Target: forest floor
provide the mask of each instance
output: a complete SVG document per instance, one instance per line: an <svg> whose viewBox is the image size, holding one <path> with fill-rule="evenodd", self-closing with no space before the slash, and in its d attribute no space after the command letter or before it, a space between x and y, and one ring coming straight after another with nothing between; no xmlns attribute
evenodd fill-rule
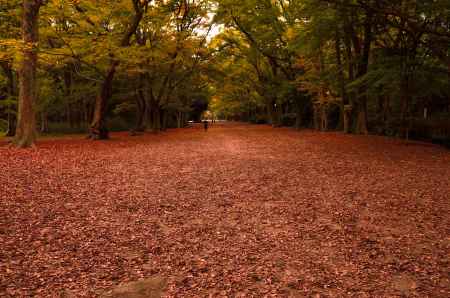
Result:
<svg viewBox="0 0 450 298"><path fill-rule="evenodd" d="M206 134L200 127L169 131L161 134L130 137L125 133L113 134L112 140L92 142L79 137L41 140L37 149L21 150L0 146L0 297L91 297L104 295L116 285L148 278L165 281L164 295L171 297L349 297L450 297L450 151L433 145L418 143L407 143L394 139L292 130L240 124L215 125Z"/></svg>

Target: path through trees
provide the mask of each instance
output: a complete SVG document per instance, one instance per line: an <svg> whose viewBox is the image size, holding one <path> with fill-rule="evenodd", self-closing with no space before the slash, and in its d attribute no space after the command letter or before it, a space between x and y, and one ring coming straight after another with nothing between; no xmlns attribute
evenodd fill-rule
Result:
<svg viewBox="0 0 450 298"><path fill-rule="evenodd" d="M92 296L108 292L114 285L151 277L162 277L167 283L166 293L175 296L288 296L322 294L333 296L379 296L442 297L450 295L449 266L449 219L450 153L436 146L417 143L406 144L398 140L286 129L275 130L267 126L235 125L215 125L205 133L201 127L130 137L125 133L112 135L112 140L93 142L81 138L43 139L38 150L18 150L0 146L0 293L13 296L66 294Z"/></svg>

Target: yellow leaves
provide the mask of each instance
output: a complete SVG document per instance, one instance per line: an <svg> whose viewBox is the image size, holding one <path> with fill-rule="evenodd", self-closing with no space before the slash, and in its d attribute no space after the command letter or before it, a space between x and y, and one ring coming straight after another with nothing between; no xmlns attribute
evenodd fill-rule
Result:
<svg viewBox="0 0 450 298"><path fill-rule="evenodd" d="M288 41L292 41L293 40L297 37L297 33L295 29L292 27L290 27L286 30L285 35L285 36Z"/></svg>
<svg viewBox="0 0 450 298"><path fill-rule="evenodd" d="M37 43L25 43L21 40L15 39L0 39L0 61L5 60L7 60L20 61L22 54L23 50L30 50L39 48Z"/></svg>
<svg viewBox="0 0 450 298"><path fill-rule="evenodd" d="M23 42L19 41L21 40L13 39L0 39L0 47L2 46L12 48L12 47L16 47Z"/></svg>

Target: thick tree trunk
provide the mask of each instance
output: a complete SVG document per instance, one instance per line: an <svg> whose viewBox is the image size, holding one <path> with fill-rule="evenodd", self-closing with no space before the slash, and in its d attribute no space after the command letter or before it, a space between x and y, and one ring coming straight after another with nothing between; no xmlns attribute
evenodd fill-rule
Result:
<svg viewBox="0 0 450 298"><path fill-rule="evenodd" d="M37 98L37 56L36 45L39 40L39 30L38 25L39 15L39 11L41 4L41 0L24 0L23 4L22 35L25 46L19 72L19 89L18 120L16 134L13 143L18 147L24 148L33 146L36 138L36 123L35 106Z"/></svg>
<svg viewBox="0 0 450 298"><path fill-rule="evenodd" d="M94 111L93 120L90 127L90 137L97 140L100 139L108 139L109 135L108 130L106 124L106 113L109 101L112 95L112 88L113 80L116 69L118 65L118 61L113 61L107 74L101 86L101 90L99 94L96 99Z"/></svg>

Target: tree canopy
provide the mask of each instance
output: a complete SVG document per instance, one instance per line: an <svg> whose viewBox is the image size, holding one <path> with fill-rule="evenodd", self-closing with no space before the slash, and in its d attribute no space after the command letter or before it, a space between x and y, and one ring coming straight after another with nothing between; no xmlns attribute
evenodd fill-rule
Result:
<svg viewBox="0 0 450 298"><path fill-rule="evenodd" d="M450 3L444 0L425 1L325 0L122 0L116 1L0 0L0 129L16 139L19 146L32 146L36 132L85 131L94 139L108 138L108 131L128 129L137 134L148 129L155 132L171 127L182 127L190 120L199 120L207 108L216 117L282 126L309 127L324 130L334 129L357 134L375 133L402 136L434 134L433 126L446 127L450 112Z"/></svg>

